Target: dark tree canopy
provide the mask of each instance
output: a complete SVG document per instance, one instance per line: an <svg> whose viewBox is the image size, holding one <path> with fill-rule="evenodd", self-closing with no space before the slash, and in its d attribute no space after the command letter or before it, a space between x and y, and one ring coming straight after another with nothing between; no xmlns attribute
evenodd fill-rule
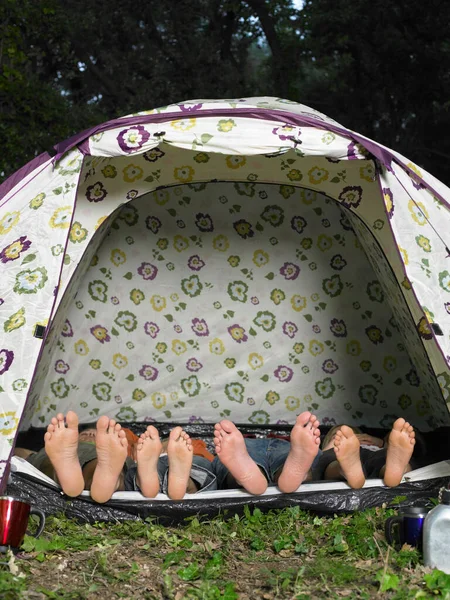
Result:
<svg viewBox="0 0 450 600"><path fill-rule="evenodd" d="M107 3L76 0L6 0L0 4L0 133L3 142L0 160L0 176L7 176L36 155L78 131L111 118L188 99L268 95L287 98L312 106L347 126L405 154L445 182L450 183L446 168L450 153L450 35L448 31L450 3L436 1L431 8L416 0L394 3L382 0L375 4L367 0L306 0L301 11L289 0L111 0Z"/></svg>

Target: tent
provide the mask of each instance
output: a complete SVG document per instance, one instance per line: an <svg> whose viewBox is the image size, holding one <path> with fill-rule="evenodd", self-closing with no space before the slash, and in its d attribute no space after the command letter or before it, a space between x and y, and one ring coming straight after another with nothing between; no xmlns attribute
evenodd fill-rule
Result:
<svg viewBox="0 0 450 600"><path fill-rule="evenodd" d="M43 428L57 411L76 410L82 423L92 423L103 413L123 423L209 425L225 417L253 430L289 429L299 411L312 410L326 427L341 422L385 431L397 416L403 416L422 432L433 434L449 426L450 372L450 189L398 153L344 127L315 110L290 101L265 97L230 100L198 100L171 105L110 121L75 136L34 159L0 185L0 305L2 342L0 348L0 473L5 486L18 433ZM23 474L28 468L14 458L13 471ZM418 480L436 477L429 471Z"/></svg>

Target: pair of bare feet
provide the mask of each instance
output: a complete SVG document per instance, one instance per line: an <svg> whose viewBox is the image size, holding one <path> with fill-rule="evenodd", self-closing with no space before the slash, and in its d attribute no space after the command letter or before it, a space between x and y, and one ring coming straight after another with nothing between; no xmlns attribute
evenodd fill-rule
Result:
<svg viewBox="0 0 450 600"><path fill-rule="evenodd" d="M409 464L415 446L415 433L413 428L404 418L398 418L394 423L388 439L387 448L386 463L380 474L386 486L393 487L399 485L404 474L412 469ZM358 489L364 486L365 478L360 458L360 442L358 437L350 427L343 425L335 434L333 446L341 476L345 478L350 487ZM334 478L333 463L330 464L325 473L325 478Z"/></svg>
<svg viewBox="0 0 450 600"><path fill-rule="evenodd" d="M122 470L128 454L128 442L125 433L120 424L106 416L100 417L96 425L95 440L97 458L82 468L78 456L79 433L78 428L78 416L70 410L65 417L61 413L52 418L44 437L46 452L54 468L59 482L65 494L72 497L78 496L84 489L90 489L91 496L96 502L103 503L109 500L114 492L123 488ZM188 484L193 455L192 443L188 434L179 427L175 427L170 433L167 449L169 465L168 494L171 499L181 499L185 495ZM138 485L145 497L155 497L160 488L157 467L162 448L162 444L156 427L150 425L139 438L136 451Z"/></svg>
<svg viewBox="0 0 450 600"><path fill-rule="evenodd" d="M256 463L248 453L243 435L230 420L224 420L215 425L214 438L216 452L220 460L241 487L250 493L258 495L264 493L268 486L268 482L265 476ZM290 435L290 451L280 473L277 476L277 485L280 491L288 493L295 491L307 477L314 459L318 452L320 440L319 420L307 410L298 416Z"/></svg>

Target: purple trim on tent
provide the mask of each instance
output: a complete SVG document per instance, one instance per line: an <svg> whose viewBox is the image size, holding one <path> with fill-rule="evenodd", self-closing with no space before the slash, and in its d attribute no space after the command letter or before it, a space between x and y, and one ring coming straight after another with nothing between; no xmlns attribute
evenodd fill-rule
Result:
<svg viewBox="0 0 450 600"><path fill-rule="evenodd" d="M0 186L0 200L14 187L23 179L41 165L46 162L51 158L50 154L48 152L44 152L33 159L27 163L18 170L8 177Z"/></svg>

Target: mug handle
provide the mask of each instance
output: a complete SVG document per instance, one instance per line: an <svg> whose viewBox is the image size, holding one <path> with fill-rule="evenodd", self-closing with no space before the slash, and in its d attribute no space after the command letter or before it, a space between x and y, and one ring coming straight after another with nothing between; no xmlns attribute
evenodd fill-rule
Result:
<svg viewBox="0 0 450 600"><path fill-rule="evenodd" d="M398 541L394 539L393 534L393 527L397 524L401 524L403 520L403 516L398 515L396 516L392 516L387 518L385 522L385 536L387 540L390 545L394 546L398 545Z"/></svg>
<svg viewBox="0 0 450 600"><path fill-rule="evenodd" d="M44 528L45 524L45 514L40 510L33 507L30 510L30 515L35 515L39 517L39 523L37 531L35 534L29 534L36 538L38 538L42 532Z"/></svg>

